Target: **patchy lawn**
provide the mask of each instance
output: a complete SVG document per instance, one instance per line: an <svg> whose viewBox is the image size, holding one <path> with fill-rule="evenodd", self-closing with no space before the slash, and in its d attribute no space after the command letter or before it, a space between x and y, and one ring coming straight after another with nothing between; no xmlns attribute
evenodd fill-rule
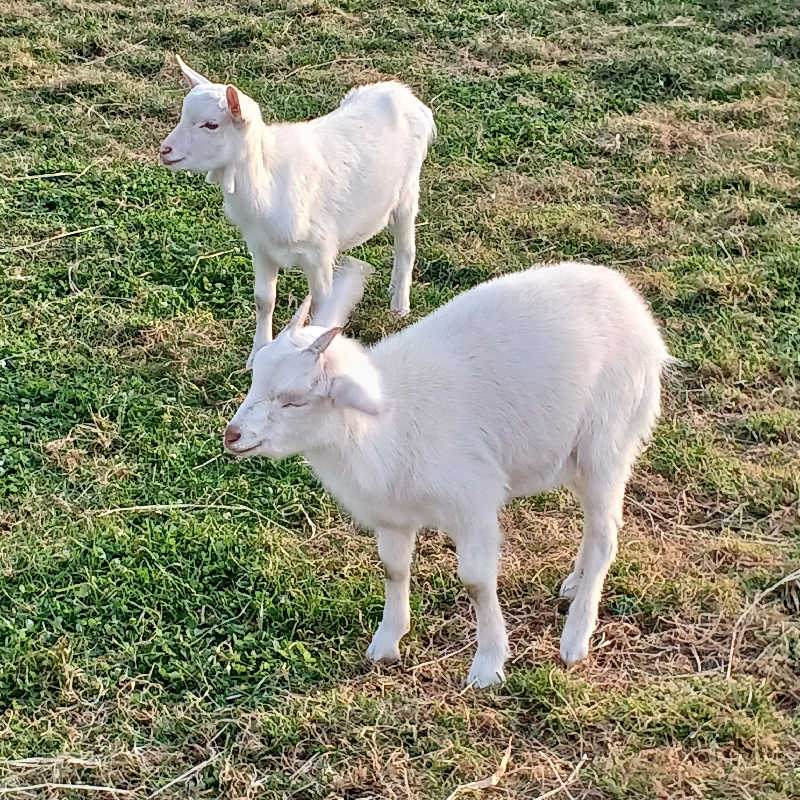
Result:
<svg viewBox="0 0 800 800"><path fill-rule="evenodd" d="M791 0L728 2L585 0L262 2L0 0L0 213L0 790L21 797L86 798L89 784L99 797L296 798L446 798L458 785L492 775L511 741L510 762L493 796L515 798L796 798L800 792L800 583L782 579L800 566L800 8ZM689 365L667 384L663 419L630 484L619 557L608 579L593 651L586 663L568 672L556 655L563 615L556 594L576 549L581 523L576 503L563 491L515 503L503 515L507 536L500 591L514 649L506 687L490 692L463 691L474 625L448 540L433 533L421 537L412 582L413 623L399 668L372 668L363 655L382 608L382 576L370 535L353 528L298 460L234 462L220 454L220 431L249 385L243 368L253 332L252 269L238 233L224 221L218 188L156 165L157 144L177 117L182 94L170 54L177 52L208 75L236 83L258 100L269 120L301 119L327 112L353 84L396 75L433 107L440 135L424 167L411 321L484 278L541 261L571 258L600 261L624 271L650 300L674 355ZM379 268L349 328L369 342L402 325L387 316L391 239L384 233L357 252ZM306 291L301 275L280 277L277 322L284 323Z"/></svg>

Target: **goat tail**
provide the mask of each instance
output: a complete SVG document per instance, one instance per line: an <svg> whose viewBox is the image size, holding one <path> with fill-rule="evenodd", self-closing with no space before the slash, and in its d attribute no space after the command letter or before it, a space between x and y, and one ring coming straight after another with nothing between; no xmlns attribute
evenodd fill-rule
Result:
<svg viewBox="0 0 800 800"><path fill-rule="evenodd" d="M432 111L428 107L423 104L423 106L426 112L426 120L428 123L428 135L427 142L429 146L436 141L438 134L437 126L436 126Z"/></svg>
<svg viewBox="0 0 800 800"><path fill-rule="evenodd" d="M631 421L631 432L633 437L637 442L636 448L639 452L648 444L661 410L662 384L672 374L674 369L687 366L687 364L675 358L663 347L663 353L652 366L645 371L640 395L635 407Z"/></svg>

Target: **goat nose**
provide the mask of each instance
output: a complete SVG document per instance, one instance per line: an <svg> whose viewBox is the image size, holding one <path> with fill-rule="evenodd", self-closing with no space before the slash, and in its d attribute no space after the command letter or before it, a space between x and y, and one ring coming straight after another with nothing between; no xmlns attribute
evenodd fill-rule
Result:
<svg viewBox="0 0 800 800"><path fill-rule="evenodd" d="M167 155L172 152L172 148L169 146L162 146L160 153L162 155Z"/></svg>
<svg viewBox="0 0 800 800"><path fill-rule="evenodd" d="M229 447L236 442L241 439L241 430L235 425L231 424L225 429L224 438L225 445Z"/></svg>

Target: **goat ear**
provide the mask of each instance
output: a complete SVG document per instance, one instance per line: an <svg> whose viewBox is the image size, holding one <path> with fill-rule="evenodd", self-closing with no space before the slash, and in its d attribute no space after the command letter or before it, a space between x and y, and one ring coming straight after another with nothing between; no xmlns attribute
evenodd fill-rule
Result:
<svg viewBox="0 0 800 800"><path fill-rule="evenodd" d="M236 88L230 85L226 85L226 98L229 110L235 122L239 122L243 121L242 111L239 96Z"/></svg>
<svg viewBox="0 0 800 800"><path fill-rule="evenodd" d="M208 79L188 66L177 53L175 57L178 64L181 70L183 81L187 89L191 90L195 87L203 84L207 84L211 83Z"/></svg>
<svg viewBox="0 0 800 800"><path fill-rule="evenodd" d="M329 394L336 405L351 408L373 416L380 414L384 406L383 400L379 392L369 388L348 375L337 375L331 380Z"/></svg>
<svg viewBox="0 0 800 800"><path fill-rule="evenodd" d="M319 357L329 346L337 335L342 331L342 327L333 327L322 334L305 350Z"/></svg>

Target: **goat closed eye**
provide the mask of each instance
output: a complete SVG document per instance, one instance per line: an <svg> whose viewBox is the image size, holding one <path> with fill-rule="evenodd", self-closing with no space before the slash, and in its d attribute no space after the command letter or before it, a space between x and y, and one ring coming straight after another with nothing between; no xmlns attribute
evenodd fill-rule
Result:
<svg viewBox="0 0 800 800"><path fill-rule="evenodd" d="M200 126L201 128L205 128L211 130L216 130L219 126L218 124L213 122L207 121Z"/></svg>
<svg viewBox="0 0 800 800"><path fill-rule="evenodd" d="M283 395L278 395L276 398L282 408L294 408L308 405L308 401L301 396L289 394L285 394Z"/></svg>

